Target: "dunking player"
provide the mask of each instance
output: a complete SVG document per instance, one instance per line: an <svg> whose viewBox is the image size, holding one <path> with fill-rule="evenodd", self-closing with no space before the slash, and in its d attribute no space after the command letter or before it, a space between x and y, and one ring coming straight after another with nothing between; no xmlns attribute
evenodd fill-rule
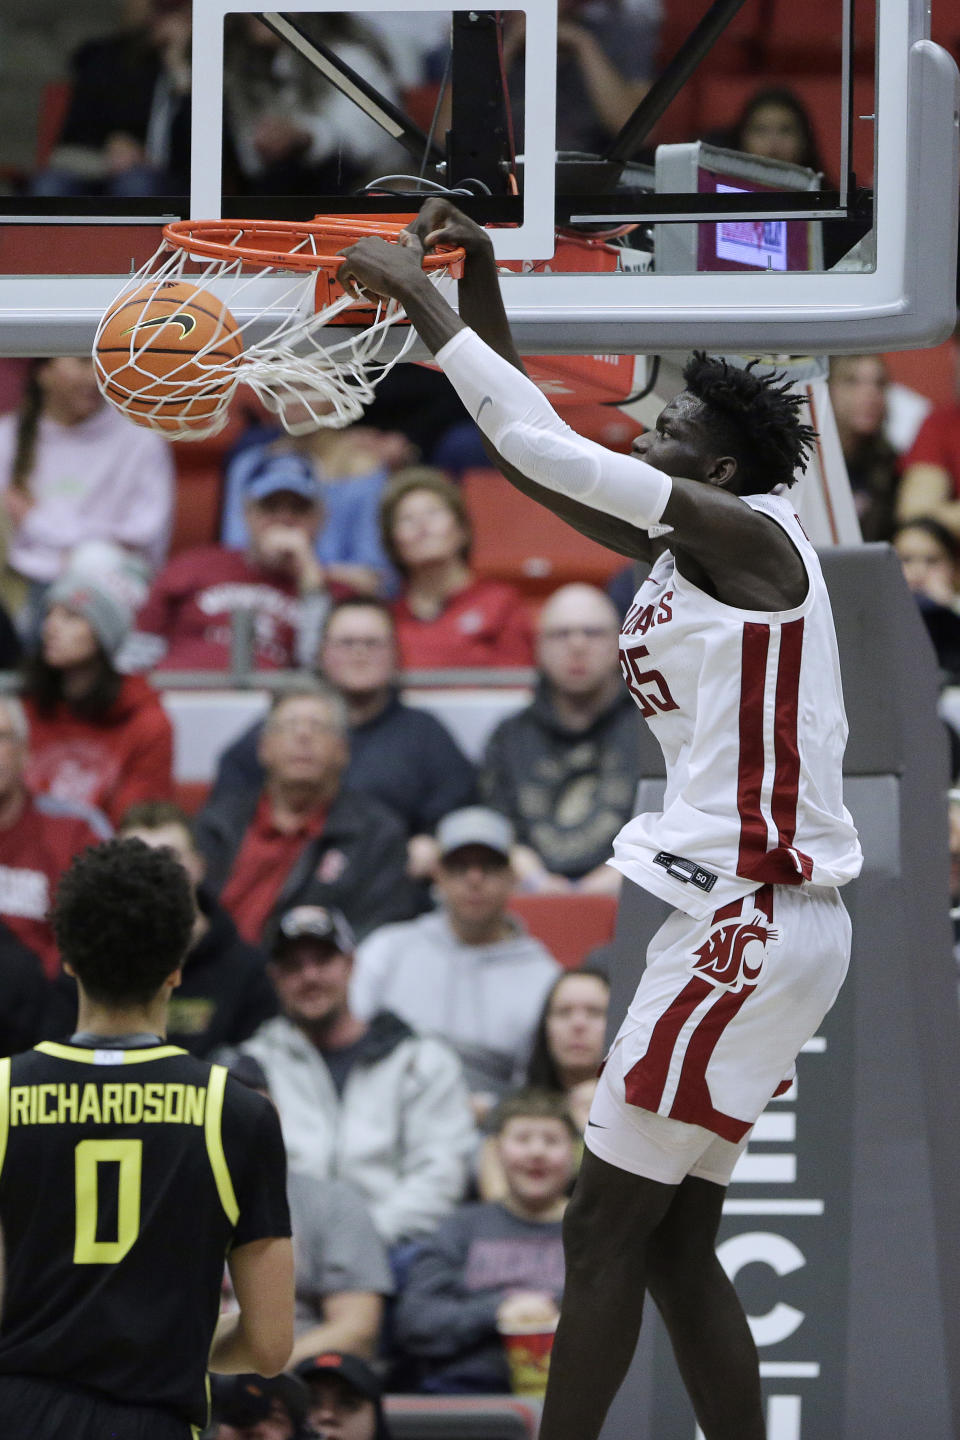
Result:
<svg viewBox="0 0 960 1440"><path fill-rule="evenodd" d="M79 990L79 1031L66 1043L45 1043L0 1065L0 1214L6 1269L0 1328L0 1440L188 1440L207 1424L206 1370L276 1373L292 1349L293 1273L283 1147L277 1117L269 1102L226 1076L225 1071L164 1043L166 1011L192 931L195 904L185 871L172 854L127 838L89 849L77 857L59 884L54 919L58 945ZM217 1325L223 1268L227 1254L240 1311Z"/></svg>
<svg viewBox="0 0 960 1440"><path fill-rule="evenodd" d="M756 1351L740 1304L715 1255L715 1240L726 1184L755 1119L792 1072L794 1058L832 1004L847 967L851 929L836 888L858 874L862 854L841 794L841 764L846 732L832 616L818 561L780 487L792 484L813 435L796 417L798 402L777 383L699 356L686 368L686 387L627 457L606 450L566 428L523 370L507 326L488 237L444 200L433 200L419 212L409 249L366 238L348 250L340 277L352 286L397 298L480 427L494 461L518 488L617 553L655 561L623 625L621 657L625 681L665 752L667 782L663 812L632 819L615 841L615 867L676 907L649 946L647 969L605 1065L586 1133L587 1152L565 1221L566 1284L540 1440L594 1440L635 1350L646 1289L664 1316L681 1372L706 1440L761 1440L764 1432ZM419 269L419 250L441 242L464 245L467 257L458 318Z"/></svg>

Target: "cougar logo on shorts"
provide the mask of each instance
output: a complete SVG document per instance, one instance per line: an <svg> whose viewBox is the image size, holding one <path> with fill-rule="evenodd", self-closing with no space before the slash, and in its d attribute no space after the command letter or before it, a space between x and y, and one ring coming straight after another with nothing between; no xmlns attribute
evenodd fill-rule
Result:
<svg viewBox="0 0 960 1440"><path fill-rule="evenodd" d="M711 931L706 942L695 951L694 970L718 984L726 986L735 991L756 983L761 972L767 945L780 943L780 929L771 925L760 910L755 910L749 920L739 919L724 921Z"/></svg>

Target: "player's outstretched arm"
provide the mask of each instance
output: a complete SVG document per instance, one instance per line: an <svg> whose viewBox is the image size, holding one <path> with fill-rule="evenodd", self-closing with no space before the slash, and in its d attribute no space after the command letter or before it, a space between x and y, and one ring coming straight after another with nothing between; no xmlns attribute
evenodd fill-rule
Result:
<svg viewBox="0 0 960 1440"><path fill-rule="evenodd" d="M266 1376L276 1375L287 1365L293 1348L294 1274L292 1243L289 1238L267 1238L248 1242L232 1251L228 1262L239 1312L224 1319L218 1325L209 1356L209 1370L222 1373L256 1373Z"/></svg>
<svg viewBox="0 0 960 1440"><path fill-rule="evenodd" d="M446 202L432 202L409 227L415 242L462 244L468 253L461 289L465 318L459 318L420 269L420 246L398 247L376 239L364 239L348 249L339 276L345 287L398 298L427 347L432 351L480 427L490 459L515 486L591 538L630 558L652 558L643 507L637 510L636 480L640 472L659 473L584 439L568 428L525 374L506 322L489 236ZM595 486L603 470L612 466L621 480L612 499L601 502ZM520 444L511 446L517 453L507 453L502 438L512 419L521 421ZM663 501L662 476L654 485L654 498ZM477 322L478 330L466 327L467 317Z"/></svg>

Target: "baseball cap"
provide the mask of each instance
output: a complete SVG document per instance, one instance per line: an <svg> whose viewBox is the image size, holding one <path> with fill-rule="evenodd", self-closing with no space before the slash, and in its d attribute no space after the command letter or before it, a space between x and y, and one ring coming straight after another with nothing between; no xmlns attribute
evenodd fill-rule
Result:
<svg viewBox="0 0 960 1440"><path fill-rule="evenodd" d="M439 824L436 831L436 838L440 854L442 858L463 847L470 845L481 845L508 859L514 839L513 829L509 821L499 813L484 806L471 806L449 813Z"/></svg>
<svg viewBox="0 0 960 1440"><path fill-rule="evenodd" d="M380 1381L372 1369L360 1357L340 1352L323 1352L300 1362L294 1369L293 1374L307 1382L318 1377L332 1375L337 1376L352 1389L367 1399L378 1402L382 1393Z"/></svg>
<svg viewBox="0 0 960 1440"><path fill-rule="evenodd" d="M309 1395L302 1381L291 1375L283 1374L268 1378L253 1374L242 1374L228 1377L215 1377L212 1388L213 1412L219 1422L240 1428L250 1427L269 1417L274 1397L281 1401L298 1432L304 1421L309 1407Z"/></svg>
<svg viewBox="0 0 960 1440"><path fill-rule="evenodd" d="M322 1352L299 1363L294 1369L294 1374L309 1387L311 1381L330 1376L338 1378L358 1395L372 1402L375 1408L376 1424L373 1440L392 1440L382 1405L382 1387L376 1373L359 1357L341 1352Z"/></svg>
<svg viewBox="0 0 960 1440"><path fill-rule="evenodd" d="M292 492L317 505L322 501L322 487L308 461L297 452L277 452L262 455L247 473L243 487L244 500L258 501L278 492Z"/></svg>
<svg viewBox="0 0 960 1440"><path fill-rule="evenodd" d="M307 937L323 942L343 954L349 955L353 952L356 942L352 929L341 911L313 905L299 905L281 915L272 946L274 955L292 941Z"/></svg>

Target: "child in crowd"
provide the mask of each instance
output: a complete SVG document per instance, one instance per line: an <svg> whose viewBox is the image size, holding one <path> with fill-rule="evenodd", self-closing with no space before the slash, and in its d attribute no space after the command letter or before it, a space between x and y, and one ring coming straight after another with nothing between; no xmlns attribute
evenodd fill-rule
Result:
<svg viewBox="0 0 960 1440"><path fill-rule="evenodd" d="M507 1098L497 1110L494 1127L499 1158L507 1184L503 1200L463 1205L446 1219L415 1256L396 1313L397 1345L420 1362L420 1391L443 1394L494 1393L509 1390L509 1371L498 1326L533 1319L547 1328L557 1319L564 1280L561 1222L574 1169L579 1133L561 1098L529 1089Z"/></svg>
<svg viewBox="0 0 960 1440"><path fill-rule="evenodd" d="M606 1045L606 1030L610 991L609 979L600 969L588 965L560 974L548 991L537 1027L526 1075L526 1086L533 1090L551 1093L565 1104L581 1136L584 1131ZM483 1200L502 1200L507 1191L507 1183L496 1138L488 1136L482 1148L476 1185Z"/></svg>

